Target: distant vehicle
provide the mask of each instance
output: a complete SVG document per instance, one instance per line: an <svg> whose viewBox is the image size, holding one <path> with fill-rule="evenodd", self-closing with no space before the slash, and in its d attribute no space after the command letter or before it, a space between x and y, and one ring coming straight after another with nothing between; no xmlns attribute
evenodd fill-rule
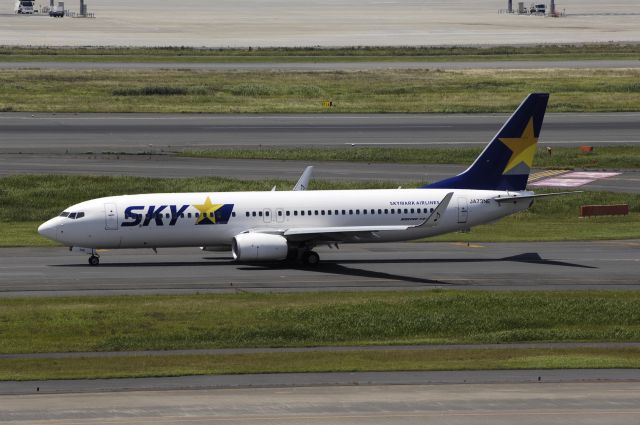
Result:
<svg viewBox="0 0 640 425"><path fill-rule="evenodd" d="M63 4L59 4L50 8L49 15L51 17L64 17L64 6Z"/></svg>
<svg viewBox="0 0 640 425"><path fill-rule="evenodd" d="M29 0L18 0L15 4L14 10L16 14L32 14L34 13L34 9L33 2Z"/></svg>
<svg viewBox="0 0 640 425"><path fill-rule="evenodd" d="M530 13L533 14L543 14L543 16L546 12L546 5L544 4L535 4L531 6Z"/></svg>

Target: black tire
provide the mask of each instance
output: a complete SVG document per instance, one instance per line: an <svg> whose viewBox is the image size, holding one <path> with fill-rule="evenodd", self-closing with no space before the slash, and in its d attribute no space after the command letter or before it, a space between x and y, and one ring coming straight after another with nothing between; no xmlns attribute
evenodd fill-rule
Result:
<svg viewBox="0 0 640 425"><path fill-rule="evenodd" d="M99 257L93 255L89 257L88 261L91 266L95 266L99 265Z"/></svg>
<svg viewBox="0 0 640 425"><path fill-rule="evenodd" d="M312 251L306 251L303 256L303 260L304 264L311 266L315 266L319 264L320 259L319 255L316 252Z"/></svg>

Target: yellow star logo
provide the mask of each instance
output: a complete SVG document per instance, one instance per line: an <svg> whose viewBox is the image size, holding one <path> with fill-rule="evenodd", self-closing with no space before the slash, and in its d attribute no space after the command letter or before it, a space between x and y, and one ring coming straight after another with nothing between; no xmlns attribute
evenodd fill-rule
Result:
<svg viewBox="0 0 640 425"><path fill-rule="evenodd" d="M216 223L215 216L215 212L224 204L213 204L208 196L204 204L198 205L193 205L200 213L196 224L205 224Z"/></svg>
<svg viewBox="0 0 640 425"><path fill-rule="evenodd" d="M536 144L538 139L534 135L533 116L529 121L522 134L519 138L500 138L499 140L509 148L513 152L503 172L504 173L510 170L522 162L524 162L530 169L532 166L533 158L536 151Z"/></svg>

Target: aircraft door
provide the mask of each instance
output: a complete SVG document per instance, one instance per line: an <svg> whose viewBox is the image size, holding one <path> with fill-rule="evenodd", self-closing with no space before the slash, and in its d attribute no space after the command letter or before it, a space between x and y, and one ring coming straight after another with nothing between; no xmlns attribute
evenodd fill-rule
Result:
<svg viewBox="0 0 640 425"><path fill-rule="evenodd" d="M105 230L117 230L118 228L117 212L116 205L112 203L104 203L105 211Z"/></svg>
<svg viewBox="0 0 640 425"><path fill-rule="evenodd" d="M263 221L266 223L270 223L272 220L271 214L271 210L269 209L263 209Z"/></svg>
<svg viewBox="0 0 640 425"><path fill-rule="evenodd" d="M458 199L458 223L466 223L468 218L468 202L466 198L460 197Z"/></svg>
<svg viewBox="0 0 640 425"><path fill-rule="evenodd" d="M284 222L285 214L283 209L282 208L278 208L277 210L276 208L276 220L279 224L280 223Z"/></svg>

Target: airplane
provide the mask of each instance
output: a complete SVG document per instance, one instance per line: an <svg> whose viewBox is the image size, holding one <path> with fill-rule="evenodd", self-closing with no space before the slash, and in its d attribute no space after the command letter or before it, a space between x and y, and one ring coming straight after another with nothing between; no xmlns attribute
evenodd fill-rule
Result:
<svg viewBox="0 0 640 425"><path fill-rule="evenodd" d="M339 244L402 241L419 239L457 231L466 231L474 226L491 222L529 208L538 197L570 193L538 194L525 190L549 97L549 93L531 93L524 100L472 164L462 173L447 179L411 189L305 191L311 171L307 169L296 186L299 190L252 192L163 193L113 196L90 200L71 206L38 228L39 234L69 247L73 251L89 254L89 265L99 265L99 249L197 247L207 251L231 251L233 259L239 262L279 261L294 260L306 265L316 265L321 260L314 247L325 245L338 248Z"/></svg>

